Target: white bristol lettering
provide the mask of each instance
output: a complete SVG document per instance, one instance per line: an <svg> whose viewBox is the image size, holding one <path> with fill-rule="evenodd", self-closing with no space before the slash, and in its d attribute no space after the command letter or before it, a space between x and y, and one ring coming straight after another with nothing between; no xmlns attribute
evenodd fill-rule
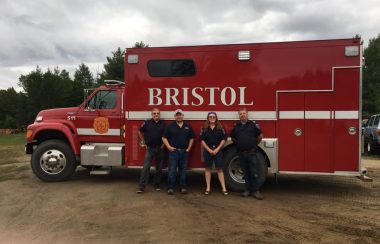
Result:
<svg viewBox="0 0 380 244"><path fill-rule="evenodd" d="M194 106L198 106L202 105L204 101L203 97L199 94L198 94L196 90L198 90L202 91L203 89L200 87L196 87L192 89L192 94L194 98L198 99L199 103L197 104L193 102L191 104Z"/></svg>
<svg viewBox="0 0 380 244"><path fill-rule="evenodd" d="M165 100L164 105L168 106L173 105L185 105L200 106L204 104L208 100L208 106L214 106L220 103L226 106L231 106L236 104L240 106L253 105L253 101L245 97L247 87L239 87L235 88L231 87L196 87L192 88L148 88L149 96L149 101L148 105L159 106L157 105L162 105Z"/></svg>
<svg viewBox="0 0 380 244"><path fill-rule="evenodd" d="M253 105L253 101L252 101L249 103L245 103L245 91L246 87L238 87L239 89L240 97L240 101L239 105L241 106L248 105Z"/></svg>
<svg viewBox="0 0 380 244"><path fill-rule="evenodd" d="M161 105L162 103L162 98L160 97L161 93L161 89L159 88L148 88L149 92L149 104L147 105Z"/></svg>
<svg viewBox="0 0 380 244"><path fill-rule="evenodd" d="M209 87L205 88L205 91L210 90L209 95L211 96L209 96L210 98L208 106L209 105L216 105L215 102L215 98L214 100L215 94L215 90L218 90L219 92L219 88L217 87Z"/></svg>
<svg viewBox="0 0 380 244"><path fill-rule="evenodd" d="M177 105L181 105L180 104L177 99L178 93L179 95L179 90L176 88L166 88L166 101L165 105L171 105L171 99L173 102L173 104ZM174 91L174 94L171 93L171 91Z"/></svg>
<svg viewBox="0 0 380 244"><path fill-rule="evenodd" d="M188 102L188 92L189 88L182 88L183 92L183 101L182 105L189 105Z"/></svg>
<svg viewBox="0 0 380 244"><path fill-rule="evenodd" d="M235 103L236 98L236 94L235 90L231 87L226 87L222 89L221 94L221 101L224 105L229 106L230 106ZM230 102L228 103L227 104L226 97L227 90L231 91L230 92Z"/></svg>

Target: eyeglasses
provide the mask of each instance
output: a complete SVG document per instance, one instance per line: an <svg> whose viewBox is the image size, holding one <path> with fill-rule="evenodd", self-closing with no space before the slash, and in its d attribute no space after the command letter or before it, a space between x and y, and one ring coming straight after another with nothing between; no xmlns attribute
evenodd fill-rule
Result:
<svg viewBox="0 0 380 244"><path fill-rule="evenodd" d="M159 115L161 113L157 112L154 112L151 114L155 115Z"/></svg>

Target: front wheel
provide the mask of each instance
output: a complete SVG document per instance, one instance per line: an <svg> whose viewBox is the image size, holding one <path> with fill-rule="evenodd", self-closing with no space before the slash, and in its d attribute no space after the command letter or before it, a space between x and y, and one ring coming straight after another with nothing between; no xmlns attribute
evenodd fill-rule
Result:
<svg viewBox="0 0 380 244"><path fill-rule="evenodd" d="M48 140L38 145L36 149L31 158L31 167L35 175L39 178L44 181L50 182L63 181L68 179L74 172L77 166L76 162L75 157L70 147L65 142L58 140Z"/></svg>
<svg viewBox="0 0 380 244"><path fill-rule="evenodd" d="M227 186L229 190L236 191L245 191L245 184L244 175L242 170L240 166L238 154L236 148L229 148L224 154L223 160L224 166L224 173ZM268 166L267 157L259 150L256 155L257 155L258 163L259 186L261 187L264 183L267 177L268 173L268 169L267 164Z"/></svg>

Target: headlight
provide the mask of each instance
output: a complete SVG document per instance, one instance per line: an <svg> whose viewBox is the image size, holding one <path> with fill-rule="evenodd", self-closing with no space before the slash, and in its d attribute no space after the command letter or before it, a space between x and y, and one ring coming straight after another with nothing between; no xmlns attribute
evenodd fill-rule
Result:
<svg viewBox="0 0 380 244"><path fill-rule="evenodd" d="M37 122L41 122L43 120L43 116L37 116L35 121Z"/></svg>

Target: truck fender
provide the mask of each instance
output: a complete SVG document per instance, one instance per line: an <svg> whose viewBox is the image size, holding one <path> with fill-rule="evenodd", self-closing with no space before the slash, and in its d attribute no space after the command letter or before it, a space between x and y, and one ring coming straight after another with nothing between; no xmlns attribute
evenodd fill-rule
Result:
<svg viewBox="0 0 380 244"><path fill-rule="evenodd" d="M57 131L63 133L63 134L66 138L75 155L79 155L80 153L80 142L76 133L75 134L75 130L61 123L51 122L45 122L44 121L43 126L38 126L41 124L32 124L27 128L33 131L33 136L29 139L28 137L28 141L30 141L35 140L38 135L43 132L46 131Z"/></svg>

